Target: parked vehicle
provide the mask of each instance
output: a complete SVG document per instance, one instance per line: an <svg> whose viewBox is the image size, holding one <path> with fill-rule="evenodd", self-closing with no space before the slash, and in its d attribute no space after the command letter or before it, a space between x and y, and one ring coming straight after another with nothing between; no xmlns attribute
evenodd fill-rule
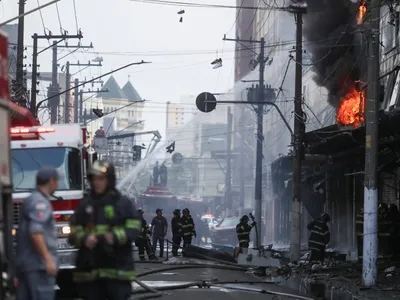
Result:
<svg viewBox="0 0 400 300"><path fill-rule="evenodd" d="M238 242L236 232L236 225L240 222L240 218L238 217L227 217L222 220L219 224L210 229L211 235L211 240L212 244L219 245L227 245L234 246L238 244Z"/></svg>

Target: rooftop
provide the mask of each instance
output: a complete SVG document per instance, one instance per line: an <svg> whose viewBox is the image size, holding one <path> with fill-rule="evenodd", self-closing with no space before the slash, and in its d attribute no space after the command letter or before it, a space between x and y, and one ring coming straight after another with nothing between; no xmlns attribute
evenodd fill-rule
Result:
<svg viewBox="0 0 400 300"><path fill-rule="evenodd" d="M107 81L102 88L104 90L108 89L108 92L98 93L97 97L101 97L104 99L126 99L130 102L134 102L141 101L142 99L139 94L133 86L131 82L129 81L124 85L122 89L121 88L113 76L110 76L110 77Z"/></svg>

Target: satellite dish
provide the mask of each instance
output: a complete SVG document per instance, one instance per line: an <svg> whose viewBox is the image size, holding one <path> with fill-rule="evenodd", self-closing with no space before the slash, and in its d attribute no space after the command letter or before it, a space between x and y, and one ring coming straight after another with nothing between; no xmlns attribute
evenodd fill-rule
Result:
<svg viewBox="0 0 400 300"><path fill-rule="evenodd" d="M179 164L183 162L184 158L182 154L177 152L173 154L171 160L172 158L172 162L175 164Z"/></svg>
<svg viewBox="0 0 400 300"><path fill-rule="evenodd" d="M196 105L199 110L205 113L208 113L214 110L215 110L217 103L216 97L212 94L207 92L202 92L204 93L199 94L196 99ZM206 102L207 100L207 104Z"/></svg>

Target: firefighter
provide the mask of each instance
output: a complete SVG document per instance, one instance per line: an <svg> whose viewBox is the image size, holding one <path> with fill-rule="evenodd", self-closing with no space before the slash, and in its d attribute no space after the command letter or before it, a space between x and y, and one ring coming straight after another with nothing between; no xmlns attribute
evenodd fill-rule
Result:
<svg viewBox="0 0 400 300"><path fill-rule="evenodd" d="M147 235L147 234L151 234L151 232L147 223L143 216L144 212L142 209L138 209L137 212L140 217L141 215L141 221L142 225L141 229L141 233L135 241L135 245L138 247L140 260L144 261L145 259L145 253L146 251L149 259L150 260L156 260L156 258L152 249L150 241Z"/></svg>
<svg viewBox="0 0 400 300"><path fill-rule="evenodd" d="M378 212L378 233L379 249L379 253L382 255L383 259L389 259L391 258L390 251L390 223L388 219L388 207L386 203L382 203L379 205Z"/></svg>
<svg viewBox="0 0 400 300"><path fill-rule="evenodd" d="M236 225L236 232L238 239L239 243L239 247L242 249L245 248L249 248L250 236L250 232L252 228L256 225L256 222L254 222L250 225L248 224L249 220L249 218L247 215L243 215L240 220L240 223Z"/></svg>
<svg viewBox="0 0 400 300"><path fill-rule="evenodd" d="M309 239L309 248L311 251L310 262L318 262L323 263L325 256L325 246L329 243L330 239L330 235L329 228L326 224L330 221L330 217L327 213L323 213L318 219L311 222L307 225L307 229L311 232Z"/></svg>
<svg viewBox="0 0 400 300"><path fill-rule="evenodd" d="M182 226L183 232L183 253L184 255L187 246L191 245L192 241L192 236L197 237L197 234L195 229L195 225L193 219L190 214L190 212L188 208L186 208L182 210L183 216L181 219Z"/></svg>
<svg viewBox="0 0 400 300"><path fill-rule="evenodd" d="M157 242L158 242L160 246L160 250L159 257L163 259L164 245L164 240L168 230L168 223L166 219L162 214L162 209L158 208L156 211L156 217L154 217L151 223L152 227L153 241L153 252L156 253L157 246Z"/></svg>
<svg viewBox="0 0 400 300"><path fill-rule="evenodd" d="M173 217L171 221L172 237L172 241L173 243L172 248L172 252L173 256L178 256L178 250L180 246L183 236L183 232L181 218L181 212L178 208L173 211Z"/></svg>
<svg viewBox="0 0 400 300"><path fill-rule="evenodd" d="M398 209L397 205L393 203L389 205L388 218L389 223L390 221L390 234L391 252L392 256L398 258L400 249L399 237L400 231L400 213Z"/></svg>
<svg viewBox="0 0 400 300"><path fill-rule="evenodd" d="M358 257L358 261L361 262L362 262L363 256L363 243L364 223L364 212L362 207L356 217L356 229L357 243Z"/></svg>
<svg viewBox="0 0 400 300"><path fill-rule="evenodd" d="M130 298L132 290L131 283L135 278L132 244L140 233L141 227L140 216L137 215L135 203L122 195L116 188L116 176L114 166L105 161L95 161L88 173L88 177L91 187L89 195L85 197L76 209L70 223L71 233L68 241L78 249L76 260L76 271L73 277L81 289L81 297L87 300L121 300Z"/></svg>

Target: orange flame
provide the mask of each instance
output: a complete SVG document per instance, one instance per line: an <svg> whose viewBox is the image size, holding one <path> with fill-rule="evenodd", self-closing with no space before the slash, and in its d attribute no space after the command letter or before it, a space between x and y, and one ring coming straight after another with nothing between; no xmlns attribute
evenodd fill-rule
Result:
<svg viewBox="0 0 400 300"><path fill-rule="evenodd" d="M361 24L363 23L363 19L366 13L367 9L365 5L365 3L362 3L359 7L358 15L357 20L357 24Z"/></svg>
<svg viewBox="0 0 400 300"><path fill-rule="evenodd" d="M364 122L364 104L365 106L364 100L365 92L361 92L357 91L355 87L352 87L350 91L342 98L341 98L336 120L341 125L348 125L352 124L355 128L359 126Z"/></svg>

